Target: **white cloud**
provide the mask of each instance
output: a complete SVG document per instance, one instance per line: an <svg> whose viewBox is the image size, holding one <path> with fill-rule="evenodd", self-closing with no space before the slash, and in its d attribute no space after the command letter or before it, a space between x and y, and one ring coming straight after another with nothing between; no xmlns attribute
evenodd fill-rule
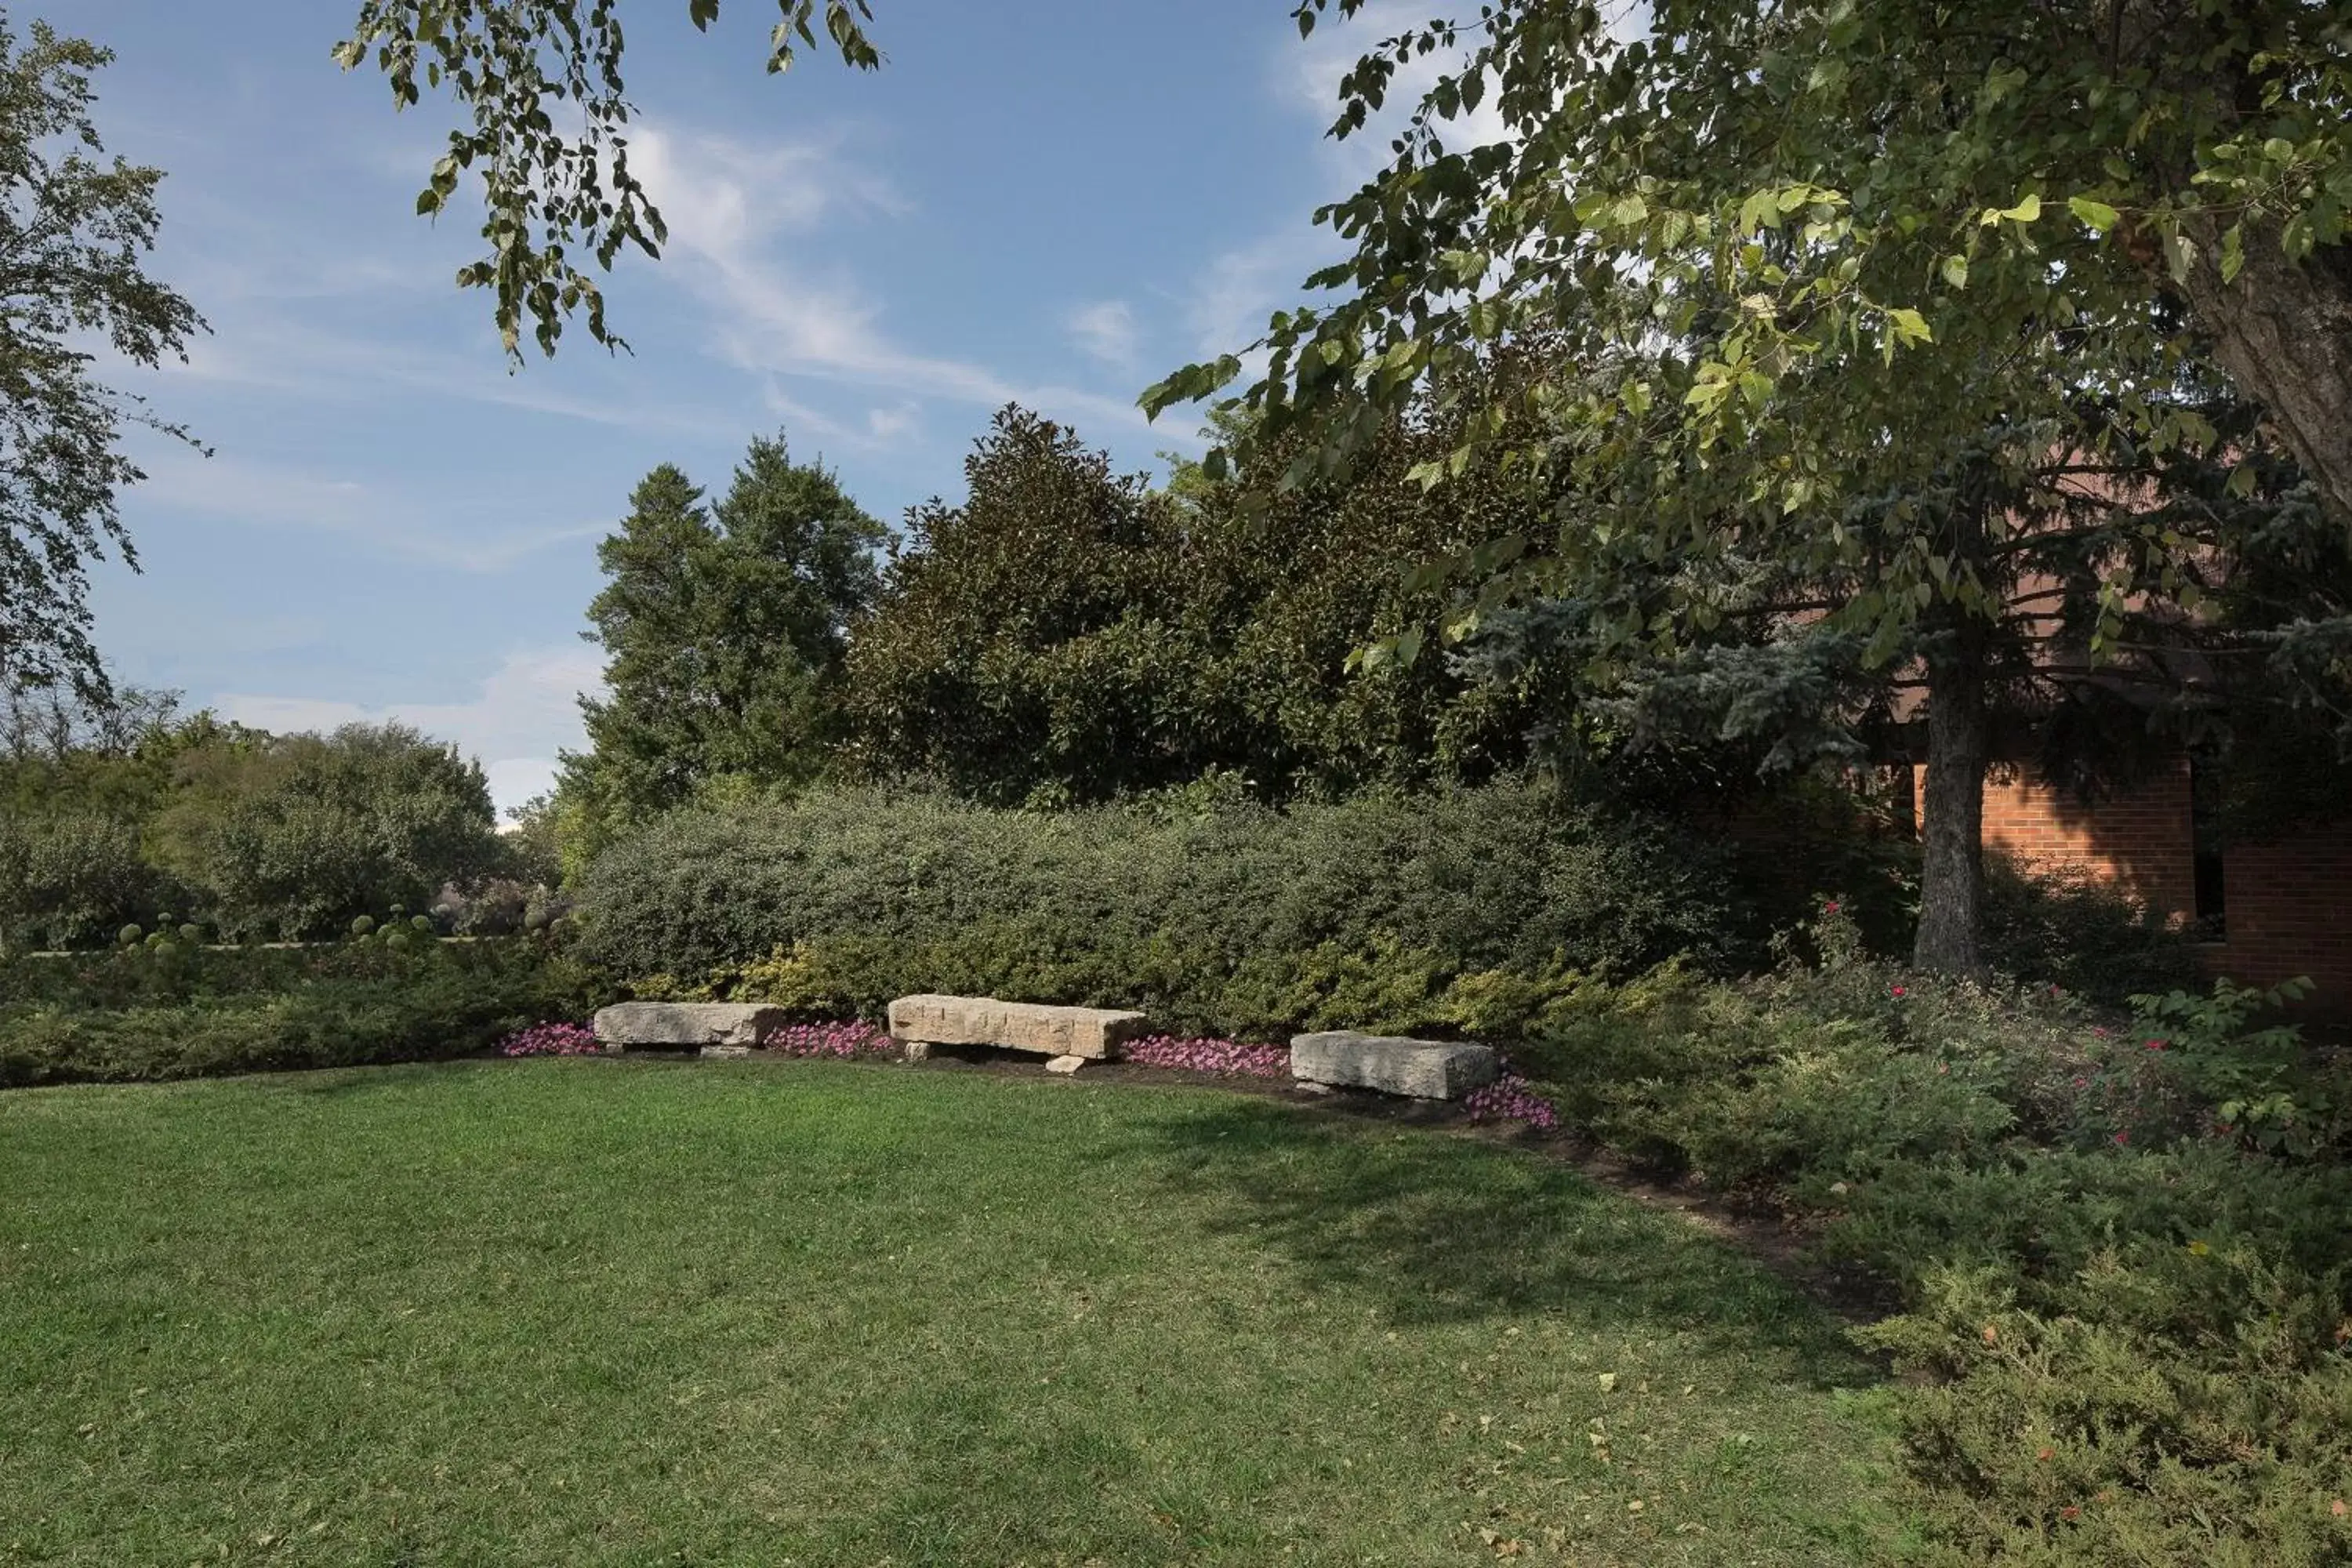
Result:
<svg viewBox="0 0 2352 1568"><path fill-rule="evenodd" d="M867 431L875 441L886 445L894 443L919 429L919 408L910 401L903 401L894 406L871 408L867 415Z"/></svg>
<svg viewBox="0 0 2352 1568"><path fill-rule="evenodd" d="M192 343L187 364L170 363L154 373L159 400L171 406L175 378L342 402L371 403L388 387L650 434L704 438L736 417L732 409L686 404L641 384L611 400L569 394L539 380L509 374L492 342L479 354L424 348L385 337L363 337L311 328L279 313L216 323L217 335ZM354 365L366 367L365 376L353 375Z"/></svg>
<svg viewBox="0 0 2352 1568"><path fill-rule="evenodd" d="M1041 411L1132 427L1145 424L1133 402L1061 385L1019 384L982 364L909 350L884 329L882 309L853 279L824 273L787 254L821 221L845 216L902 216L908 210L886 183L849 163L834 142L816 142L753 148L733 139L641 126L632 145L632 162L667 222L671 237L660 269L665 279L678 279L713 309L719 357L753 374L805 376L893 392L910 399L939 398L992 409L1014 401Z"/></svg>
<svg viewBox="0 0 2352 1568"><path fill-rule="evenodd" d="M1139 333L1134 312L1126 300L1113 300L1080 305L1068 312L1064 325L1077 349L1120 374L1133 374L1139 359Z"/></svg>
<svg viewBox="0 0 2352 1568"><path fill-rule="evenodd" d="M225 718L280 732L328 731L344 723L402 721L483 762L500 811L518 805L552 784L556 752L585 744L577 698L603 690L601 657L581 644L512 652L482 681L474 699L459 702L397 701L379 706L316 698L232 692L217 694L210 705Z"/></svg>
<svg viewBox="0 0 2352 1568"><path fill-rule="evenodd" d="M357 539L379 552L470 573L497 574L541 552L606 533L609 521L511 526L451 516L446 503L431 504L373 482L222 456L208 458L173 448L147 462L152 489L176 507L250 524L309 529Z"/></svg>

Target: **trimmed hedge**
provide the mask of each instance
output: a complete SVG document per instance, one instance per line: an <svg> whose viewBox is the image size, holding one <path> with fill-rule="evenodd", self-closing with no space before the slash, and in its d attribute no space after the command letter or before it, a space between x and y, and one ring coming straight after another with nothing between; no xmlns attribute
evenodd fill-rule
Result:
<svg viewBox="0 0 2352 1568"><path fill-rule="evenodd" d="M821 791L796 800L677 813L609 850L589 867L579 891L579 956L651 992L706 986L789 1002L814 1015L853 1010L871 1017L891 995L932 989L992 993L1044 1001L1144 1006L1171 1027L1240 1033L1319 1023L1342 994L1352 1022L1449 1011L1448 993L1471 975L1634 973L1676 953L1708 967L1746 954L1745 920L1716 849L1651 818L1604 816L1531 784L1423 796L1370 796L1286 809L1105 807L1046 814L982 808L929 794L875 789Z"/></svg>

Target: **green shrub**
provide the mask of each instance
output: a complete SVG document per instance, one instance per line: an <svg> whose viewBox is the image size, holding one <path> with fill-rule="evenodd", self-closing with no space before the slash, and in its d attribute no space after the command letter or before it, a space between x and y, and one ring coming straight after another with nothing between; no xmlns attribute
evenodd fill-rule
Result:
<svg viewBox="0 0 2352 1568"><path fill-rule="evenodd" d="M1118 806L1044 814L992 810L920 793L824 790L796 800L675 815L596 859L580 887L581 955L619 975L732 988L745 966L778 959L797 968L770 976L816 1012L848 1007L870 1016L888 996L933 989L1157 1007L1172 1026L1264 1032L1319 1020L1444 1022L1472 1005L1453 989L1471 975L1633 973L1678 952L1717 962L1733 950L1739 923L1711 851L1650 820L1599 816L1538 786L1515 784L1429 797L1381 796L1280 810L1226 806L1191 812ZM1492 1018L1499 981L1480 982Z"/></svg>
<svg viewBox="0 0 2352 1568"><path fill-rule="evenodd" d="M2000 973L2047 984L2117 1005L2132 995L2165 992L2198 984L2193 949L2188 937L2112 886L2076 870L2031 870L1996 856L1988 859L1985 907L1986 956Z"/></svg>
<svg viewBox="0 0 2352 1568"><path fill-rule="evenodd" d="M2352 1466L2352 1173L2346 1166L2341 1071L2259 1016L2277 996L2228 987L2142 998L2129 1025L2057 986L1978 987L1873 962L1843 915L1822 920L1795 944L1821 961L1729 984L1671 968L1625 986L1586 985L1552 1008L1520 1061L1575 1121L1624 1151L1775 1200L1811 1225L1827 1256L1885 1281L1903 1310L1863 1333L1906 1374L1902 1409L1917 1516L1965 1561L2268 1564L2352 1562L2352 1526L2334 1510Z"/></svg>
<svg viewBox="0 0 2352 1568"><path fill-rule="evenodd" d="M16 962L0 969L0 1087L58 1081L162 1079L221 1073L442 1058L481 1051L510 1030L551 1019L581 1019L601 997L584 971L539 946L485 942L393 951L383 947L215 952L174 948Z"/></svg>
<svg viewBox="0 0 2352 1568"><path fill-rule="evenodd" d="M266 736L256 732L188 750L175 763L173 791L147 824L150 849L203 901L206 920L230 937L311 938L330 934L394 900L423 906L448 881L469 882L496 870L502 861L487 784L478 764L401 725L350 725L329 735Z"/></svg>
<svg viewBox="0 0 2352 1568"><path fill-rule="evenodd" d="M137 822L79 810L49 815L0 817L0 944L15 951L101 944L128 921L155 907L158 898L175 890L171 879L142 859Z"/></svg>

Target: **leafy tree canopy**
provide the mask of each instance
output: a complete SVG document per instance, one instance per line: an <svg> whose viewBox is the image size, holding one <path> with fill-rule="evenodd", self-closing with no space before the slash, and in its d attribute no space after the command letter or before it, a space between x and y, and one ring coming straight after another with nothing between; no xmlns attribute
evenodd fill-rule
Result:
<svg viewBox="0 0 2352 1568"><path fill-rule="evenodd" d="M184 428L154 416L140 397L106 386L95 374L99 344L130 363L152 368L167 356L184 358L187 341L206 328L190 303L144 271L160 222L155 197L163 173L106 155L93 120L94 74L112 60L110 52L35 22L21 39L0 13L0 685L22 689L69 681L91 696L107 690L86 604L87 564L110 548L135 568L136 558L118 513L118 493L144 476L120 447L125 425L142 425L176 439L192 440Z"/></svg>
<svg viewBox="0 0 2352 1568"><path fill-rule="evenodd" d="M526 323L542 352L552 353L568 318L583 310L592 338L611 347L624 344L608 324L596 276L629 248L655 258L667 238L667 226L629 163L626 128L633 115L623 76L625 48L618 0L363 0L350 37L334 47L333 58L347 70L371 63L386 78L397 108L414 108L428 94L446 90L471 122L451 130L415 205L423 216L444 212L469 173L478 184L485 205L484 255L459 270L458 285L491 290L495 320L509 354L518 358ZM872 14L866 0L779 0L779 17L769 38L768 68L779 74L823 39L852 67L877 68L882 57L865 31ZM719 0L686 0L684 13L699 30L718 18Z"/></svg>
<svg viewBox="0 0 2352 1568"><path fill-rule="evenodd" d="M2292 453L2341 512L2352 478L2335 455L2352 409L2352 288L2341 210L2351 188L2342 26L2333 6L2184 0L2179 5L1744 5L1662 0L1643 37L1615 38L1599 5L1504 0L1470 26L1433 22L1379 46L1346 79L1337 135L1365 128L1413 60L1461 56L1412 105L1386 170L1321 216L1356 252L1311 280L1339 299L1273 319L1265 375L1241 395L1257 439L1305 437L1286 482L1346 468L1387 413L1508 343L1538 334L1558 352L1511 405L1489 401L1423 478L1435 485L1476 460L1520 466L1561 498L1559 531L1499 576L1464 562L1465 636L1510 605L1573 605L1588 678L1686 661L1738 620L1801 613L1805 656L1839 655L1884 679L1916 663L1927 685L1929 834L1918 958L1945 968L1979 968L1977 799L2014 595L2053 573L2086 655L2114 659L2151 595L2195 612L2200 557L2230 541L2129 491L2156 462L2235 463L2227 493L2252 496L2266 445ZM2267 422L2226 439L2210 415L2211 366L2262 401ZM1214 393L1239 374L1232 358L1186 369L1146 395L1153 408ZM1721 692L1813 697L1790 665L1750 658ZM1361 0L1301 0L1302 29ZM1466 117L1490 104L1501 134L1470 137ZM2306 324L2292 350L2272 343L2289 321Z"/></svg>
<svg viewBox="0 0 2352 1568"><path fill-rule="evenodd" d="M1245 483L1213 480L1181 462L1166 492L1118 474L1067 428L1014 407L1003 412L967 461L968 499L918 508L875 613L860 624L851 646L847 690L859 763L870 772L937 774L968 795L1001 803L1094 801L1219 776L1226 786L1263 799L1336 794L1371 784L1484 778L1524 758L1526 721L1508 689L1483 690L1433 660L1358 679L1350 656L1370 638L1404 632L1443 605L1442 590L1405 581L1430 556L1471 549L1525 530L1534 517L1519 485L1466 482L1434 499L1407 476L1414 462L1446 447L1447 434L1402 418L1350 480L1289 491L1269 513L1242 506Z"/></svg>
<svg viewBox="0 0 2352 1568"><path fill-rule="evenodd" d="M2113 386L2137 440L2165 447L2204 435L2168 397L2182 360L2214 357L2254 399L2336 510L2352 516L2352 255L2343 244L2352 184L2352 61L2341 7L2305 0L1996 0L1987 5L1660 0L1643 37L1619 40L1599 4L1500 0L1470 26L1435 21L1380 44L1346 78L1337 136L1365 128L1412 61L1443 51L1465 56L1414 103L1390 166L1359 194L1318 214L1357 253L1313 280L1348 298L1273 321L1270 373L1246 394L1274 431L1305 420L1342 450L1370 424L1356 405L1395 405L1423 375L1531 328L1577 333L1576 364L1628 359L1628 375L1597 385L1530 389L1590 439L1579 457L1605 468L1626 440L1666 441L1694 462L1727 464L1734 492L1801 511L1868 489L1888 463L1935 464L1903 453L1903 409L1982 389L1954 413L1969 428L1985 395L2013 417L2045 411L2058 388L2026 405L2000 362L2061 346L2071 368L2063 387ZM1156 406L1210 392L1239 372L1232 359L1182 372L1150 395ZM1468 145L1466 117L1489 101L1504 134ZM1299 0L1301 31L1363 0ZM1873 418L1872 396L1892 386L1923 394Z"/></svg>
<svg viewBox="0 0 2352 1568"><path fill-rule="evenodd" d="M127 922L149 929L194 920L217 936L272 938L331 936L357 914L381 915L397 902L421 913L438 889L511 870L509 849L496 835L487 784L478 765L404 726L348 726L330 735L278 736L219 720L208 710L183 716L173 694L126 689L88 702L51 689L0 700L0 947L107 944Z"/></svg>

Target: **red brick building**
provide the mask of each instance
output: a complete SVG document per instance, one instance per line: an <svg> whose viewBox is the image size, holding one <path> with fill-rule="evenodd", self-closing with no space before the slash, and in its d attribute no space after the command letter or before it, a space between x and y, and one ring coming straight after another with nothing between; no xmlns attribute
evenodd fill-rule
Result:
<svg viewBox="0 0 2352 1568"><path fill-rule="evenodd" d="M2192 763L2185 755L2140 783L2088 803L2014 763L1996 766L1984 787L1985 846L2036 868L2077 869L2115 885L2146 907L2200 933L2203 968L2211 974L2262 986L2305 975L2317 987L2308 1007L2316 1016L2352 1018L2352 820L2299 831L2274 843L2222 842L2200 805ZM1914 802L1922 798L1924 779L1915 775Z"/></svg>

